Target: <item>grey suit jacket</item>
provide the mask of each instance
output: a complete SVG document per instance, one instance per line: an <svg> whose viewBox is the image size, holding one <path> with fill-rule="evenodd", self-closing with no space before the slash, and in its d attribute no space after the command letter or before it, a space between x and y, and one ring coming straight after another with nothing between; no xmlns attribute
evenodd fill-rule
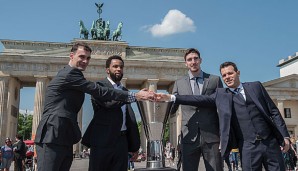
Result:
<svg viewBox="0 0 298 171"><path fill-rule="evenodd" d="M219 142L219 126L218 115L215 107L208 108L204 107L200 107L200 108L192 106L181 105L182 115L181 129L182 133L182 143L194 143L198 137L199 133L202 136L204 141L208 143ZM203 72L203 77L204 81L202 93L204 95L209 95L215 92L216 88L220 88L223 87L220 77ZM183 95L192 95L193 93L191 88L189 75L187 74L175 82L172 94ZM171 114L175 113L179 106L179 104L175 104L171 113Z"/></svg>
<svg viewBox="0 0 298 171"><path fill-rule="evenodd" d="M218 88L215 93L209 96L202 96L198 95L194 96L176 96L176 100L175 103L187 105L201 106L212 107L216 106L218 110L220 119L221 145L221 149L222 157L229 153L232 148L237 148L237 142L233 133L233 130L231 126L232 112L232 104L233 106L232 93L228 92L228 88ZM249 82L243 83L243 87L252 99L264 118L269 124L274 134L280 145L283 145L284 137L289 137L286 125L278 109L270 97L265 89L260 82Z"/></svg>
<svg viewBox="0 0 298 171"><path fill-rule="evenodd" d="M82 139L82 144L88 147L109 148L113 148L117 142L119 138L122 125L123 121L123 113L121 107L126 103L112 100L110 101L105 101L92 97L92 103L94 111L94 115ZM126 135L128 143L128 152L136 152L140 147L140 137L135 116L132 108L130 104L126 104L126 119L127 135ZM107 78L103 80L96 83L110 88L114 88ZM124 91L129 91L125 88L123 88Z"/></svg>
<svg viewBox="0 0 298 171"><path fill-rule="evenodd" d="M77 118L77 114L81 108L85 97L84 93L87 93L104 100L110 100L114 99L117 100L126 101L128 97L128 91L121 91L109 88L99 86L99 85L93 82L88 81L84 78L83 74L79 69L73 68L68 65L61 69L58 73L48 85L45 97L45 104L43 113L36 132L35 143L52 143L60 145L71 145L77 143L81 138L81 132L78 125Z"/></svg>

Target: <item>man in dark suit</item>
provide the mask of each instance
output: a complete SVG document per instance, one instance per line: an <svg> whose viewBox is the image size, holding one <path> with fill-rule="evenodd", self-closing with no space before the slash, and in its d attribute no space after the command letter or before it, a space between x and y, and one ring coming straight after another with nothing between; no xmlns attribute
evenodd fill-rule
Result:
<svg viewBox="0 0 298 171"><path fill-rule="evenodd" d="M239 78L240 76L240 72L235 64L231 62L224 62L220 67L222 78L228 88L218 88L215 93L210 96L180 96L160 95L160 100L172 100L179 104L210 107L216 106L218 110L220 122L221 142L221 150L222 156L228 155L231 149L239 147L243 171L244 170L262 171L262 166L269 171L280 171L285 170L281 150L286 151L289 149L289 135L284 121L279 111L265 89L260 82L253 82L241 83Z"/></svg>
<svg viewBox="0 0 298 171"><path fill-rule="evenodd" d="M183 170L190 171L196 171L198 170L201 154L203 157L206 171L222 171L222 161L219 150L219 144L220 140L219 135L219 124L218 115L215 107L211 108L189 106L185 105L181 105L182 116L181 129L181 136L182 164ZM201 68L202 59L198 50L194 48L189 48L184 55L185 64L188 69L188 73L175 82L172 94L181 95L209 95L215 92L216 88L223 87L220 77L203 72ZM172 114L176 112L180 104L175 104L171 112Z"/></svg>
<svg viewBox="0 0 298 171"><path fill-rule="evenodd" d="M114 101L104 101L101 99L96 98L92 96L92 103L94 111L94 115L82 139L82 144L90 147L91 154L89 160L89 171L127 171L128 165L128 152L133 152L136 156L140 146L140 137L136 121L135 115L131 106L131 105L124 102ZM121 90L128 91L120 82L123 76L124 62L120 56L115 55L110 57L106 61L106 68L107 78L97 83L103 86Z"/></svg>
<svg viewBox="0 0 298 171"><path fill-rule="evenodd" d="M152 93L141 91L134 93L126 91L117 90L100 86L100 85L86 80L83 75L82 71L84 71L88 65L91 57L91 48L84 43L77 43L73 45L70 54L70 59L69 64L59 71L49 84L46 93L44 111L37 129L35 140L37 153L37 160L38 170L43 171L68 171L71 166L73 158L73 144L77 143L81 138L81 132L78 125L77 118L77 114L81 108L86 92L99 99L106 100L116 100L128 102L132 102L138 99L147 99L152 96Z"/></svg>
<svg viewBox="0 0 298 171"><path fill-rule="evenodd" d="M23 171L24 165L24 161L26 157L26 146L21 135L19 134L17 134L15 138L16 141L13 147L15 163L15 167L16 171Z"/></svg>

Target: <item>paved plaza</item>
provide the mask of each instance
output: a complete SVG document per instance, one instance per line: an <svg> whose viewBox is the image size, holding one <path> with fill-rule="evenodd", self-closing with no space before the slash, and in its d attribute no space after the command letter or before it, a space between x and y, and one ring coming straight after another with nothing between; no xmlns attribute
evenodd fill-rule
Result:
<svg viewBox="0 0 298 171"><path fill-rule="evenodd" d="M87 158L85 159L84 157L83 159L79 158L75 158L73 161L72 166L70 170L71 171L88 171L89 159ZM146 166L146 161L142 161L144 162L137 162L133 163L135 164L135 169L140 168L145 168ZM204 164L202 159L201 158L200 164L199 171L204 171L205 169ZM13 171L14 165L13 167L14 162L13 161L11 168L10 166L10 171ZM226 168L226 164L224 170L224 171L228 171L227 166ZM176 166L173 166L171 167L176 169ZM168 167L168 163L166 163L167 168ZM180 170L182 171L182 169Z"/></svg>
<svg viewBox="0 0 298 171"><path fill-rule="evenodd" d="M88 169L88 159L81 159L78 158L74 159L71 169L71 171L87 171ZM142 162L137 162L133 163L135 164L135 169L140 168L145 168L146 166L146 162L144 161ZM203 160L201 160L200 165L199 171L204 171L205 169L204 165ZM226 164L224 170L224 171L228 171L228 168L227 170ZM176 169L176 166L171 166L171 167ZM168 167L169 167L167 162L166 165Z"/></svg>

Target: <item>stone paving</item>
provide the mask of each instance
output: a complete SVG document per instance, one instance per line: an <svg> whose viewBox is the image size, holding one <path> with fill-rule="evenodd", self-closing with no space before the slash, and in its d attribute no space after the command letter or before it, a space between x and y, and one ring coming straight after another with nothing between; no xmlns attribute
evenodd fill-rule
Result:
<svg viewBox="0 0 298 171"><path fill-rule="evenodd" d="M71 171L88 171L89 159L87 158L82 158L84 159L79 158L75 158L73 161L72 166L70 170ZM145 168L146 166L146 161L142 161L144 162L135 162L135 169L140 168ZM204 171L205 169L204 164L202 159L201 158L200 164L199 171ZM11 168L10 166L10 171L13 171L14 165L13 167L14 163L13 161ZM166 162L166 167L170 167L169 164L169 163ZM224 171L228 171L228 170L225 164L225 166ZM176 166L170 166L173 168L177 169L176 168ZM180 170L182 171L182 169Z"/></svg>
<svg viewBox="0 0 298 171"><path fill-rule="evenodd" d="M71 169L71 171L87 171L88 169L88 159L81 159L78 158L74 159ZM140 168L145 168L146 166L146 161L142 161L144 162L137 162L133 163L135 164L135 169ZM204 164L202 159L200 162L200 164L199 171L204 171L205 169ZM226 164L224 170L224 171L228 171ZM169 165L166 161L166 167L169 167ZM171 167L176 169L176 166L171 166ZM180 170L182 171L182 169Z"/></svg>

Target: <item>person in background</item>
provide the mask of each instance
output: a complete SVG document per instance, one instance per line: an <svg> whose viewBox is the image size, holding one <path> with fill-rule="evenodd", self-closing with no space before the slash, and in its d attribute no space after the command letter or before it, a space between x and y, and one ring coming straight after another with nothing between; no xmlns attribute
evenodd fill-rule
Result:
<svg viewBox="0 0 298 171"><path fill-rule="evenodd" d="M134 159L138 156L138 152L140 145L140 137L137 125L135 114L130 104L125 102L113 101L115 100L108 101L92 96L91 100L94 112L93 117L82 139L82 144L91 148L91 153L89 159L89 171L108 171L112 170L119 171L127 171L128 166L127 157L130 151L133 155L132 159ZM97 82L96 84L118 90L128 91L121 82L124 72L124 61L119 55L112 55L106 61L106 69L107 77L104 79Z"/></svg>
<svg viewBox="0 0 298 171"><path fill-rule="evenodd" d="M134 166L133 153L129 152L128 155L128 171L132 170L133 171L134 171Z"/></svg>
<svg viewBox="0 0 298 171"><path fill-rule="evenodd" d="M287 171L290 171L295 170L297 161L297 154L292 145L293 144L290 144L290 148L287 152L283 152L284 161L286 168Z"/></svg>
<svg viewBox="0 0 298 171"><path fill-rule="evenodd" d="M219 136L219 124L218 115L215 107L197 107L184 105L180 105L182 114L181 129L181 140L182 168L186 171L198 171L201 156L203 156L206 171L222 171L222 159L220 155L219 146L220 139ZM216 88L224 87L219 76L209 74L203 71L201 67L202 59L198 50L194 48L190 48L184 53L185 66L187 67L188 71L186 75L176 80L173 89L172 94L183 95L209 95L215 92ZM175 114L180 104L175 104L171 110L171 114Z"/></svg>
<svg viewBox="0 0 298 171"><path fill-rule="evenodd" d="M25 166L26 151L26 146L24 142L23 143L22 135L18 134L17 134L15 138L16 141L14 146L13 147L14 154L15 164L16 171L23 171L23 170Z"/></svg>
<svg viewBox="0 0 298 171"><path fill-rule="evenodd" d="M82 71L86 70L91 58L91 49L85 42L76 42L72 47L69 56L69 63L59 71L56 76L52 79L47 88L44 101L44 110L37 128L35 140L37 155L37 165L39 171L69 171L73 160L73 145L80 141L81 137L81 131L77 120L78 112L80 111L84 101L85 93L89 94L103 101L116 100L128 103L141 99L146 100L153 97L154 93L147 91L140 91L136 93L126 91L116 90L112 88L107 88L93 82L86 80ZM127 152L125 156L127 157Z"/></svg>
<svg viewBox="0 0 298 171"><path fill-rule="evenodd" d="M182 159L180 158L182 158L181 151L181 135L180 133L178 137L177 148L177 159L178 157L177 164L177 171L180 171L182 163Z"/></svg>
<svg viewBox="0 0 298 171"><path fill-rule="evenodd" d="M225 162L228 168L228 171L232 171L231 160L230 161L231 157L232 154L230 152L230 154L225 156L224 158L224 162ZM224 167L224 164L223 165Z"/></svg>
<svg viewBox="0 0 298 171"><path fill-rule="evenodd" d="M0 160L2 161L1 165L0 163L2 171L9 171L9 169L13 160L14 154L13 156L13 151L12 142L10 138L6 138L5 143L5 145L1 147L1 158Z"/></svg>
<svg viewBox="0 0 298 171"><path fill-rule="evenodd" d="M175 161L176 151L175 146L174 148L172 144L171 147L170 151L171 157L171 162L173 166L175 165Z"/></svg>
<svg viewBox="0 0 298 171"><path fill-rule="evenodd" d="M238 170L238 159L239 149L237 148L235 148L231 150L231 156L232 154L231 159L232 157L233 170L239 171Z"/></svg>

